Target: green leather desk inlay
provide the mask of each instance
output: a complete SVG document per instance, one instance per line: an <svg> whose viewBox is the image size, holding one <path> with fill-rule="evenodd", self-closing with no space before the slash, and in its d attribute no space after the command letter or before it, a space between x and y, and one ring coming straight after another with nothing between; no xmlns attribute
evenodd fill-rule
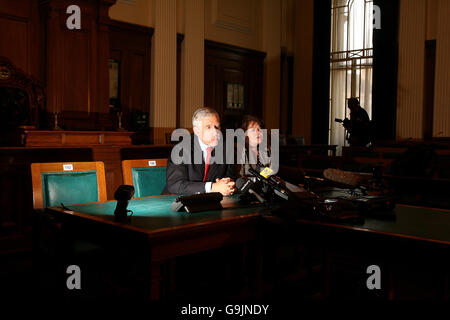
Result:
<svg viewBox="0 0 450 320"><path fill-rule="evenodd" d="M166 184L166 167L151 167L147 168L133 168L132 171L133 182L135 189L135 193L134 197L136 198L157 195L161 194Z"/></svg>
<svg viewBox="0 0 450 320"><path fill-rule="evenodd" d="M329 222L318 223L323 224L342 225L342 227L358 230L388 234L396 236L426 240L444 242L450 243L450 212L435 209L418 207L410 207L401 205L397 205L395 209L395 219L381 219L373 217L365 217L363 225L347 223ZM314 224L318 222L301 219L299 222L304 224L304 222Z"/></svg>
<svg viewBox="0 0 450 320"><path fill-rule="evenodd" d="M90 171L76 172L52 172L42 173L42 181L43 193L44 207L53 206L59 206L61 202L65 205L93 202L99 201L98 200L97 174L95 170Z"/></svg>
<svg viewBox="0 0 450 320"><path fill-rule="evenodd" d="M392 221L372 218L365 218L365 224L361 227L368 229L382 232L398 234L408 236L440 241L450 242L450 212L432 209L397 205L395 211L396 215L396 219Z"/></svg>
<svg viewBox="0 0 450 320"><path fill-rule="evenodd" d="M341 223L342 227L358 230L390 234L403 237L414 237L426 240L450 242L450 212L432 209L412 207L398 205L395 210L396 220L385 220L367 217L363 225L356 225ZM130 225L148 230L155 230L161 228L168 228L188 224L214 220L230 217L258 213L263 207L257 206L242 208L227 208L219 211L209 211L197 213L174 212L170 210L170 205L176 196L161 196L157 197L135 199L130 201L128 208L134 212ZM109 202L80 205L73 205L69 207L73 211L102 218L114 222L114 212L116 205L116 201L107 201ZM319 222L300 219L300 223L314 224ZM230 202L236 201L236 196L226 199ZM326 224L340 225L335 222L322 222Z"/></svg>
<svg viewBox="0 0 450 320"><path fill-rule="evenodd" d="M174 194L169 196L165 196L146 198L134 199L129 201L128 209L133 211L131 222L127 223L131 226L138 227L147 230L153 230L174 227L189 224L245 215L257 213L263 207L257 206L242 208L226 208L222 210L200 212L198 213L174 212L170 209L170 205L176 197ZM100 217L108 221L114 221L114 212L116 205L116 201L108 201L108 202L80 205L73 205L68 208L74 211L92 216ZM227 201L232 202L237 202L236 198L228 198Z"/></svg>

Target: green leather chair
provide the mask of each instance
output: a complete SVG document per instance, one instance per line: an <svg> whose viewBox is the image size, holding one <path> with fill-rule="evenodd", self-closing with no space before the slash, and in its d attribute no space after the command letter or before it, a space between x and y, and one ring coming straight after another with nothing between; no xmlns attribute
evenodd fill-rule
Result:
<svg viewBox="0 0 450 320"><path fill-rule="evenodd" d="M82 239L83 233L80 229L79 238L68 242L62 229L62 225L58 218L45 212L45 208L51 206L60 206L62 202L66 206L73 204L103 201L107 201L104 162L75 162L71 163L33 163L31 167L33 194L33 206L35 210L33 217L33 245L36 256L36 266L39 270L39 278L45 288L49 290L61 290L59 283L64 283L58 272L61 268L74 263L88 269L93 273L103 256L104 250L98 245Z"/></svg>
<svg viewBox="0 0 450 320"><path fill-rule="evenodd" d="M32 163L31 168L33 192L33 205L39 217L39 223L35 223L36 231L42 239L44 232L40 232L42 227L53 229L49 233L54 235L59 232L60 226L54 217L50 216L45 213L44 207L65 205L103 201L107 200L104 163L97 160L97 162L50 163ZM82 241L74 242L74 251L89 251L96 247ZM55 242L54 237L50 237L50 242ZM43 246L47 248L52 248L51 244ZM42 240L37 240L39 244Z"/></svg>
<svg viewBox="0 0 450 320"><path fill-rule="evenodd" d="M160 195L162 192L166 184L166 179L167 159L142 159L138 160L126 160L122 161L122 168L124 184L133 185L135 189L134 198L149 196Z"/></svg>
<svg viewBox="0 0 450 320"><path fill-rule="evenodd" d="M106 191L105 172L103 162L74 162L72 163L35 163L31 164L32 181L33 189L33 205L35 209L45 208L51 206L60 206L62 202L65 205L102 201L107 201Z"/></svg>

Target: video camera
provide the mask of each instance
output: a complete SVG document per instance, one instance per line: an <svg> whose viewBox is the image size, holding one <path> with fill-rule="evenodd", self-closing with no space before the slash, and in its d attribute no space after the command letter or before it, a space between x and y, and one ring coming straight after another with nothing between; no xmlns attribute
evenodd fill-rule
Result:
<svg viewBox="0 0 450 320"><path fill-rule="evenodd" d="M343 119L335 118L335 122L340 123L342 123L345 128L349 127L350 123L350 120L347 118Z"/></svg>

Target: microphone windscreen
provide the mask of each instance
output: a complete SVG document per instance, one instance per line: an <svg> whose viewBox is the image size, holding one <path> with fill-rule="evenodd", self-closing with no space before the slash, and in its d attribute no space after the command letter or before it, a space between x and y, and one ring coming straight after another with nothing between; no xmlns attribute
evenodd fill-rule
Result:
<svg viewBox="0 0 450 320"><path fill-rule="evenodd" d="M133 196L135 192L134 186L130 185L120 185L117 189L114 194L114 199L117 200L130 200Z"/></svg>
<svg viewBox="0 0 450 320"><path fill-rule="evenodd" d="M356 174L350 172L342 171L343 170L329 168L329 169L324 170L323 174L326 179L342 184L348 185L353 187L357 187L362 179Z"/></svg>

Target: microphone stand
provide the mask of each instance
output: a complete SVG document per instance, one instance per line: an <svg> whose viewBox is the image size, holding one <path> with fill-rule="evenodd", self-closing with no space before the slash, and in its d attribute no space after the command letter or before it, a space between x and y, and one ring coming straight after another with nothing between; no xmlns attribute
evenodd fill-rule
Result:
<svg viewBox="0 0 450 320"><path fill-rule="evenodd" d="M267 202L265 198L263 197L258 193L252 189L251 188L247 191L251 194L255 195L255 196L261 204L267 204Z"/></svg>

